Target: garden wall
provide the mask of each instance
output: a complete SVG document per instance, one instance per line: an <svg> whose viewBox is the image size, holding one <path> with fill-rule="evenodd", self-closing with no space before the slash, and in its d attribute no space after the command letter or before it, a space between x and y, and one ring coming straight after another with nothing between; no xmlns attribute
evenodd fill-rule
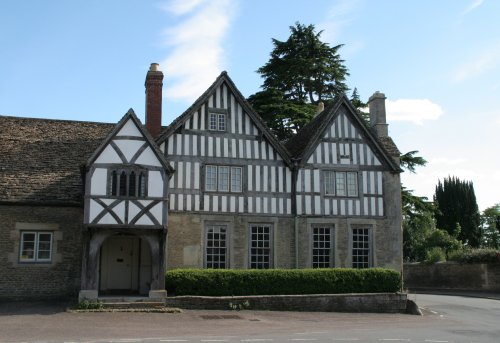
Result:
<svg viewBox="0 0 500 343"><path fill-rule="evenodd" d="M370 294L338 294L316 295L293 295L251 296L233 296L220 297L198 296L185 296L167 297L166 302L166 306L187 309L200 309L217 310L240 309L286 311L311 311L334 312L366 312L389 313L405 313L407 304L407 294L397 293L372 293Z"/></svg>
<svg viewBox="0 0 500 343"><path fill-rule="evenodd" d="M455 262L444 262L435 264L413 263L408 263L404 264L403 274L404 280L404 288L412 290L424 289L435 290L456 290L479 291L500 292L500 263L484 264L479 263L475 264L462 264Z"/></svg>

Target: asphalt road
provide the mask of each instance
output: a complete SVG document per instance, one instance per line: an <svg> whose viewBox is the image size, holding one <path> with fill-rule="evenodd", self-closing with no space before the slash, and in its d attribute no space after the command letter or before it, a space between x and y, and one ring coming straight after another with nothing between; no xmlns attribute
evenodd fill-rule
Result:
<svg viewBox="0 0 500 343"><path fill-rule="evenodd" d="M185 311L180 314L142 313L69 313L64 311L64 305L28 304L0 304L0 342L57 342L90 342L94 343L113 342L121 343L140 342L148 343L169 342L173 343L228 342L270 343L371 342L421 342L436 343L459 342L500 342L500 300L452 296L422 295L410 295L423 310L424 316L397 314L375 314L250 311Z"/></svg>

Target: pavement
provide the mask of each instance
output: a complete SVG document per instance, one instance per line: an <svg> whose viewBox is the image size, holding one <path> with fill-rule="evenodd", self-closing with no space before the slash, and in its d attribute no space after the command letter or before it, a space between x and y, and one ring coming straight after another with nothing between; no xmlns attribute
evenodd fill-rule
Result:
<svg viewBox="0 0 500 343"><path fill-rule="evenodd" d="M468 297L489 299L496 300L500 300L500 293L496 292L479 291L457 290L446 290L424 289L411 289L406 292L411 300L411 295L424 294L442 295L455 296Z"/></svg>

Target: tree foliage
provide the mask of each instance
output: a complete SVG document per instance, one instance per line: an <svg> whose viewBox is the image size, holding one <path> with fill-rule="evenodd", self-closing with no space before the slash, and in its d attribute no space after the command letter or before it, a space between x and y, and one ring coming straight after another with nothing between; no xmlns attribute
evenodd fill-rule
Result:
<svg viewBox="0 0 500 343"><path fill-rule="evenodd" d="M339 51L342 45L331 46L327 43L321 41L322 30L317 33L314 25L305 25L298 23L290 27L290 36L286 41L272 40L274 47L266 64L256 71L265 79L262 86L263 90L249 97L248 100L254 108L263 118L280 140L286 139L312 119L316 111L316 105L321 101L327 103L337 95L349 90L344 80L349 75L348 70L340 56Z"/></svg>
<svg viewBox="0 0 500 343"><path fill-rule="evenodd" d="M447 177L442 182L439 180L435 190L434 201L437 207L436 220L437 227L444 229L451 235L457 232L458 226L460 230L457 238L469 246L474 247L479 247L481 240L480 217L472 182L468 181L462 181L456 177Z"/></svg>
<svg viewBox="0 0 500 343"><path fill-rule="evenodd" d="M481 216L482 240L481 247L487 247L496 249L500 249L500 203L485 209Z"/></svg>

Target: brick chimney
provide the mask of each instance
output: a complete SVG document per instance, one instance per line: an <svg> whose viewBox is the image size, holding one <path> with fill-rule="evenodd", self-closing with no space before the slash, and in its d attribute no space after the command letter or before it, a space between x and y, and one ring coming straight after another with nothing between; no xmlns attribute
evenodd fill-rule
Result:
<svg viewBox="0 0 500 343"><path fill-rule="evenodd" d="M162 88L163 84L162 82L164 75L159 69L159 63L151 63L149 71L147 73L145 83L146 102L145 117L146 127L153 138L157 138L159 135L161 130L162 108Z"/></svg>
<svg viewBox="0 0 500 343"><path fill-rule="evenodd" d="M376 130L377 136L382 137L388 137L388 125L386 122L385 94L377 91L370 97L368 101L370 118L370 125Z"/></svg>

